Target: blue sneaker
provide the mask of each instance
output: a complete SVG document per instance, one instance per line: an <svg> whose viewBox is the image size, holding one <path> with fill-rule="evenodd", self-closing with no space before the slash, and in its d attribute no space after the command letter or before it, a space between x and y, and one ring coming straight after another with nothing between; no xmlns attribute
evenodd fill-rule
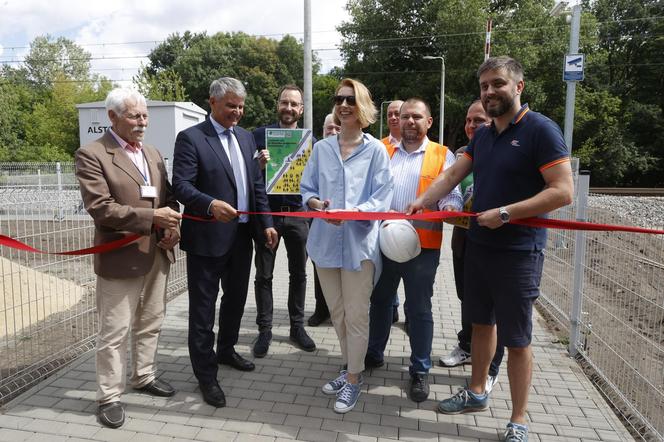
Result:
<svg viewBox="0 0 664 442"><path fill-rule="evenodd" d="M438 411L445 414L458 414L462 413L487 410L488 406L488 395L485 394L483 397L479 397L468 389L461 389L458 393L451 397L440 402L437 407Z"/></svg>
<svg viewBox="0 0 664 442"><path fill-rule="evenodd" d="M506 430L504 434L504 441L509 442L528 442L528 428L527 426L511 422L507 424Z"/></svg>
<svg viewBox="0 0 664 442"><path fill-rule="evenodd" d="M342 370L339 377L325 384L322 388L322 393L330 395L337 394L347 383L347 370Z"/></svg>
<svg viewBox="0 0 664 442"><path fill-rule="evenodd" d="M352 384L347 382L341 390L337 394L337 398L334 407L334 411L338 413L346 413L352 410L355 406L361 392L362 379L356 384Z"/></svg>

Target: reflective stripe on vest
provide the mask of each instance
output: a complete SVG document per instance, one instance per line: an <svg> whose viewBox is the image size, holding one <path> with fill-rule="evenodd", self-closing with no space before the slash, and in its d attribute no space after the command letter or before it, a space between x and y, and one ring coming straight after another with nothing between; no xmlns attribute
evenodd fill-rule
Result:
<svg viewBox="0 0 664 442"><path fill-rule="evenodd" d="M446 158L447 147L431 141L430 140L426 147L421 169L419 182L417 192L418 197L425 192L435 179L443 170ZM440 249L442 241L442 235L443 225L441 221L412 220L412 225L416 230L420 239L421 247L431 249ZM386 139L382 139L385 146L391 159L397 147L391 145ZM424 209L424 212L432 212L428 209Z"/></svg>

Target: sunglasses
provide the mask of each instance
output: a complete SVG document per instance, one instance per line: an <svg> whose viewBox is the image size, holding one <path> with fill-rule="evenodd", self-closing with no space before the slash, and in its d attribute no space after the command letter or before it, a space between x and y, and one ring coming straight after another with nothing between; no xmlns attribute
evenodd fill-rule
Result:
<svg viewBox="0 0 664 442"><path fill-rule="evenodd" d="M351 106L355 106L356 104L356 97L352 95L335 95L333 98L335 104L338 105L342 105L346 100L347 105Z"/></svg>

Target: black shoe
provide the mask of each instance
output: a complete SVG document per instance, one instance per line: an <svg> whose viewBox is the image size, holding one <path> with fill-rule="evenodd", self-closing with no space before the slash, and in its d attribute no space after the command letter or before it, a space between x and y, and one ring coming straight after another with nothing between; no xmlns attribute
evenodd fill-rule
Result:
<svg viewBox="0 0 664 442"><path fill-rule="evenodd" d="M397 323L399 320L398 306L393 306L393 313L392 320L392 324Z"/></svg>
<svg viewBox="0 0 664 442"><path fill-rule="evenodd" d="M150 394L154 396L165 397L172 397L175 393L175 389L171 385L164 381L159 379L155 379L143 387L135 388L135 390L143 392Z"/></svg>
<svg viewBox="0 0 664 442"><path fill-rule="evenodd" d="M272 338L272 332L268 330L268 331L259 332L259 334L253 348L253 352L254 356L258 358L262 358L267 355Z"/></svg>
<svg viewBox="0 0 664 442"><path fill-rule="evenodd" d="M383 366L384 364L384 360L375 359L375 358L371 356L367 353L364 360L365 368L366 369L375 368L379 368Z"/></svg>
<svg viewBox="0 0 664 442"><path fill-rule="evenodd" d="M313 315L308 319L308 325L314 327L318 326L330 318L329 312L325 313L319 312L320 311L315 311Z"/></svg>
<svg viewBox="0 0 664 442"><path fill-rule="evenodd" d="M204 400L208 404L217 408L221 408L226 406L226 401L224 393L219 385L216 381L211 384L199 384L200 389Z"/></svg>
<svg viewBox="0 0 664 442"><path fill-rule="evenodd" d="M314 342L305 331L304 327L299 327L291 330L290 335L290 341L295 344L299 348L308 352L312 352L317 348Z"/></svg>
<svg viewBox="0 0 664 442"><path fill-rule="evenodd" d="M404 331L406 335L409 335L409 324L407 316L404 323Z"/></svg>
<svg viewBox="0 0 664 442"><path fill-rule="evenodd" d="M427 374L416 373L411 375L409 382L409 398L415 402L423 402L428 398L430 390L429 385L428 378Z"/></svg>
<svg viewBox="0 0 664 442"><path fill-rule="evenodd" d="M123 404L120 402L113 402L105 404L98 406L98 418L100 423L105 426L111 428L117 428L121 427L124 423L125 419L125 413Z"/></svg>
<svg viewBox="0 0 664 442"><path fill-rule="evenodd" d="M218 357L218 363L222 365L227 365L241 371L254 371L255 367L254 363L244 358L236 352L234 350L232 354L227 355L223 355Z"/></svg>

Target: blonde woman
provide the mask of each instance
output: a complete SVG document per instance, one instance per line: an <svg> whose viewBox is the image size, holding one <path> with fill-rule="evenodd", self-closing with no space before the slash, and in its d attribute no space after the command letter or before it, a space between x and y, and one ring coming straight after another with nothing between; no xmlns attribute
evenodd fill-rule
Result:
<svg viewBox="0 0 664 442"><path fill-rule="evenodd" d="M323 291L340 344L343 362L347 364L347 370L343 370L337 378L325 384L322 389L324 393L338 395L333 409L340 414L353 410L361 391L362 375L368 342L369 316L369 302L374 284L380 271L380 254L378 242L378 221L349 221L330 219L314 219L307 242L307 251L316 267ZM324 210L330 213L341 211L388 211L392 199L393 181L389 166L389 159L382 143L362 130L376 121L377 110L366 87L357 80L343 79L337 87L334 98L334 120L341 128L339 133L317 142L302 176L301 189L303 201L310 210Z"/></svg>

